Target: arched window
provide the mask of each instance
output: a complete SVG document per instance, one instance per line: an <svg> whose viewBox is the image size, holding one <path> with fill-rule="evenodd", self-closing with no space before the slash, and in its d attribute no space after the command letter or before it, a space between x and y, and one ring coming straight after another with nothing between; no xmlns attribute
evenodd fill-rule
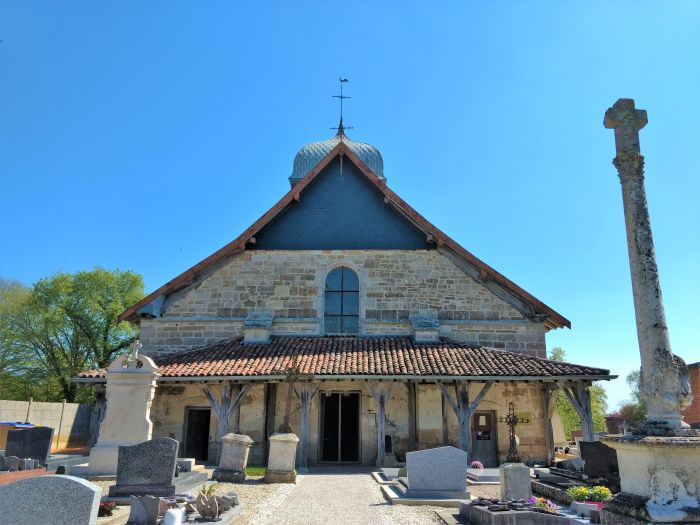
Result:
<svg viewBox="0 0 700 525"><path fill-rule="evenodd" d="M325 289L324 331L327 335L340 334L356 335L358 331L359 309L359 279L357 275L352 269L345 267L340 267L331 271L326 278Z"/></svg>

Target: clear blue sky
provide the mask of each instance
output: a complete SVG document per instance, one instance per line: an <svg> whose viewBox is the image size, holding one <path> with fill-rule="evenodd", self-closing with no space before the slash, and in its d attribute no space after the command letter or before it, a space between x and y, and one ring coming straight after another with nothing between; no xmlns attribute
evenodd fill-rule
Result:
<svg viewBox="0 0 700 525"><path fill-rule="evenodd" d="M54 272L103 267L138 270L150 292L237 236L286 192L294 154L304 143L329 137L337 120L337 77L349 77L346 123L356 127L349 135L380 147L390 187L463 246L570 319L574 329L549 332L548 346L564 346L571 361L606 367L623 377L639 363L619 182L611 161L614 154L613 132L602 127L603 112L619 97L633 97L650 115L640 140L646 159L647 190L673 350L690 362L700 360L697 336L700 282L700 2L683 2L345 2L39 2L3 0L0 17L0 276L31 283ZM627 394L623 379L608 385L613 406Z"/></svg>

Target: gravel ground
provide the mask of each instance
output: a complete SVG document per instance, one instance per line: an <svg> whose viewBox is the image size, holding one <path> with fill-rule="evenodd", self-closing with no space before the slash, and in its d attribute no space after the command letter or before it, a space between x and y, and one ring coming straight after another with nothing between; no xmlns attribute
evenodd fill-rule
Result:
<svg viewBox="0 0 700 525"><path fill-rule="evenodd" d="M261 477L248 477L244 483L217 483L216 494L236 492L246 507L245 514L250 525L296 524L311 525L325 525L331 523L340 525L361 523L367 525L416 524L442 524L435 514L435 510L445 510L437 507L423 506L389 505L383 497L380 487L370 476L371 469L356 467L339 467L335 468L312 468L310 473L298 475L296 484L264 484ZM468 489L473 497L500 497L500 485L470 485ZM95 482L106 496L111 482ZM210 478L213 471L207 470ZM125 524L128 514L124 518Z"/></svg>
<svg viewBox="0 0 700 525"><path fill-rule="evenodd" d="M313 525L325 525L331 523L341 525L359 524L374 525L405 524L437 524L442 523L435 514L436 507L421 506L389 505L382 496L380 485L375 482L369 474L372 469L362 468L340 467L338 468L312 468L309 474L298 476L296 485L287 485L273 496L250 517L250 525L294 524Z"/></svg>

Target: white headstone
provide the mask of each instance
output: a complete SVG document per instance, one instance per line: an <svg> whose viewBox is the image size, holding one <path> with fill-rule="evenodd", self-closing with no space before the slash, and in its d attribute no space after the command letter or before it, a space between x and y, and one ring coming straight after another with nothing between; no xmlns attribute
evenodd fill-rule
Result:
<svg viewBox="0 0 700 525"><path fill-rule="evenodd" d="M117 470L118 450L120 445L133 445L150 440L152 435L152 423L150 419L150 410L156 386L156 380L160 375L158 368L149 357L137 355L119 357L107 368L106 403L106 414L100 426L98 441L90 452L88 475L115 475Z"/></svg>

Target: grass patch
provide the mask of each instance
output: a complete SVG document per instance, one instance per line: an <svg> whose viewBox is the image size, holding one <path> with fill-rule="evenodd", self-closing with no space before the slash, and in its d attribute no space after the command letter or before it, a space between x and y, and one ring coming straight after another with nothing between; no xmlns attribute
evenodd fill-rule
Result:
<svg viewBox="0 0 700 525"><path fill-rule="evenodd" d="M264 476L266 471L266 467L247 466L245 470L247 475L250 476Z"/></svg>

